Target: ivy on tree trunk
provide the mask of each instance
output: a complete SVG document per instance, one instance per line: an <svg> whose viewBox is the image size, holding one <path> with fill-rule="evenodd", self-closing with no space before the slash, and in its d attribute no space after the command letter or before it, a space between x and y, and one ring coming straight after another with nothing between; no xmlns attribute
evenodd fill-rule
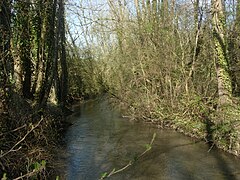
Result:
<svg viewBox="0 0 240 180"><path fill-rule="evenodd" d="M215 53L215 60L218 86L219 106L230 104L232 103L231 96L232 98L232 86L230 77L229 72L229 68L227 58L227 52L225 36L225 18L223 10L223 5L221 0L213 0L212 3L212 9L213 13L212 17L213 33Z"/></svg>

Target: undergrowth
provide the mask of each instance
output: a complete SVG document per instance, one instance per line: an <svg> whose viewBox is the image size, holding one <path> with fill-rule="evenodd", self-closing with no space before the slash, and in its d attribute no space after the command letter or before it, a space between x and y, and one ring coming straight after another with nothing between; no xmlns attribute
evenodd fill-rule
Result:
<svg viewBox="0 0 240 180"><path fill-rule="evenodd" d="M129 101L125 100L123 101L119 98L113 97L115 102L117 101L116 105L120 106L125 116L133 120L138 121L143 121L146 123L150 123L160 128L170 128L192 137L204 140L208 143L210 143L223 150L238 156L240 155L240 110L237 105L223 108L217 108L216 104L214 99L207 101L198 97L195 97L190 100L183 100L178 103L178 106L172 106L168 104L164 104L163 100L158 99L155 97L149 101L143 101L142 96L138 96L140 97Z"/></svg>
<svg viewBox="0 0 240 180"><path fill-rule="evenodd" d="M31 101L30 103L22 99L17 95L15 94L11 101L8 113L2 112L0 116L1 120L0 131L1 129L0 138L0 145L1 149L0 156L0 174L2 179L27 179L31 177L31 179L47 179L53 170L52 165L53 156L52 153L52 149L56 147L59 137L59 131L62 127L62 121L63 115L60 109L50 106L40 109L31 107Z"/></svg>

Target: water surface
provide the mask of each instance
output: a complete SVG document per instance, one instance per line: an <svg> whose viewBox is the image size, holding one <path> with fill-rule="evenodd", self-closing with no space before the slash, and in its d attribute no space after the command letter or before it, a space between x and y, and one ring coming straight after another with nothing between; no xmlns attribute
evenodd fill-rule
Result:
<svg viewBox="0 0 240 180"><path fill-rule="evenodd" d="M153 179L166 180L235 180L240 179L240 162L238 158L223 152L219 150L213 149L209 152L209 146L203 142L199 142L174 131L168 130L162 130L145 125L147 124L129 122L127 119L122 118L118 112L110 107L106 101L90 101L81 105L75 107L75 113L68 119L74 124L67 130L65 138L66 146L63 150L64 168L65 179L70 180L96 180L100 178L102 173L111 171L114 168L118 169L124 166L145 150L145 146L150 142L154 133L158 134L157 135L151 150L131 166L124 171L113 176L108 179L118 179L149 180Z"/></svg>

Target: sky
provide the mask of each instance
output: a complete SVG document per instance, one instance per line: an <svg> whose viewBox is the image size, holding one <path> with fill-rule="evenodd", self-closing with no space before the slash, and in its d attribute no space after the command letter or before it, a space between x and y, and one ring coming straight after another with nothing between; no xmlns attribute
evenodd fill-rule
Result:
<svg viewBox="0 0 240 180"><path fill-rule="evenodd" d="M97 35L102 36L108 34L103 32L96 32L101 30L107 31L111 31L112 26L111 23L112 22L110 14L110 8L108 5L108 0L68 0L66 8L66 17L70 32L74 38L76 45L80 47L87 47L91 44L97 43L99 39ZM192 6L194 0L176 0L176 5L177 3L179 8L182 4ZM134 4L134 0L126 0L128 8L131 11L132 15L136 14L133 9ZM228 4L233 4L234 0L226 0L226 8L232 12L232 7ZM200 0L200 7L207 3L209 9L211 0ZM119 2L116 0L111 0L114 2ZM229 16L231 18L235 18L230 16ZM107 37L110 39L112 37ZM108 30L107 25L109 28ZM210 13L212 12L207 12Z"/></svg>

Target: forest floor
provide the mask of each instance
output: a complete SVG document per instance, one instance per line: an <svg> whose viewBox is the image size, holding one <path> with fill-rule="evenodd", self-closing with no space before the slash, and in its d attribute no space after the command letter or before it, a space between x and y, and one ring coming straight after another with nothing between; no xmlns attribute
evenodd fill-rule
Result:
<svg viewBox="0 0 240 180"><path fill-rule="evenodd" d="M24 100L15 93L12 98L7 112L0 112L0 145L1 149L0 158L0 177L4 179L26 179L30 177L37 179L46 179L52 174L54 174L54 160L53 150L56 149L61 138L62 131L64 130L66 125L65 120L65 115L59 107L49 104L43 108L36 108L33 104L33 102Z"/></svg>

